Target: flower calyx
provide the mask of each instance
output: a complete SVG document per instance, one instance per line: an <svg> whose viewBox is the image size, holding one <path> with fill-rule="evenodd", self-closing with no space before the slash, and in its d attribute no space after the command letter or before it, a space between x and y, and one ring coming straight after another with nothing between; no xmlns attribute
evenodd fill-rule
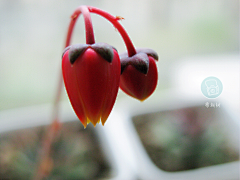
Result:
<svg viewBox="0 0 240 180"><path fill-rule="evenodd" d="M155 51L151 49L141 48L142 49L138 48L140 49L136 49L136 54L130 57L129 58L127 53L124 53L120 55L121 65L121 75L129 64L133 66L140 72L144 74L147 74L149 69L149 56L153 57L157 62L158 60L158 55Z"/></svg>
<svg viewBox="0 0 240 180"><path fill-rule="evenodd" d="M117 51L114 47L105 43L96 43L94 44L77 44L70 46L69 46L64 49L62 57L63 57L67 50L68 51L69 49L69 60L71 64L75 64L74 63L78 58L80 56L89 48L91 48L92 49L104 59L108 62L111 63L113 59L114 55L113 49L115 49Z"/></svg>

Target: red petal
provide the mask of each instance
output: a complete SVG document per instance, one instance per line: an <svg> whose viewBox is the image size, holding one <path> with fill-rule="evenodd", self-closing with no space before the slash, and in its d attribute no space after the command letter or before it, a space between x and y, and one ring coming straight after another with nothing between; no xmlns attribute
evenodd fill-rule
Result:
<svg viewBox="0 0 240 180"><path fill-rule="evenodd" d="M156 87L158 78L157 67L155 61L153 57L149 56L149 70L147 74L146 75L140 72L134 67L130 65L127 66L120 78L120 87L123 91L129 95L142 101L149 97L154 91Z"/></svg>
<svg viewBox="0 0 240 180"><path fill-rule="evenodd" d="M65 54L63 60L63 68L64 80L67 91L71 102L74 109L84 126L87 124L87 121L91 121L94 125L102 119L102 124L104 124L111 111L113 106L116 99L117 94L119 86L120 76L120 62L119 57L116 51L114 49L114 57L112 63L108 62L95 52L93 49L89 48L80 56L79 56L72 66L70 63L68 57L68 53Z"/></svg>
<svg viewBox="0 0 240 180"><path fill-rule="evenodd" d="M68 57L68 50L64 55L63 57L62 64L63 77L66 88L70 101L75 112L78 117L84 126L85 128L87 125L87 118L85 115L84 110L84 106L83 106L81 97L79 91L77 83L77 78L75 74L73 73L75 68L71 64Z"/></svg>
<svg viewBox="0 0 240 180"><path fill-rule="evenodd" d="M80 56L73 66L77 68L75 68L75 73L78 78L77 80L79 92L82 98L85 109L86 114L90 121L95 125L100 120L101 114L102 104L104 100L106 91L107 89L107 82L106 80L109 76L107 72L109 63L98 55L95 51L89 48L86 51L82 56Z"/></svg>
<svg viewBox="0 0 240 180"><path fill-rule="evenodd" d="M115 102L119 87L121 70L121 66L118 54L116 50L114 50L114 56L113 60L111 64L109 64L108 73L109 75L107 81L107 89L104 102L102 106L102 114L101 121L103 126L105 123L112 109Z"/></svg>

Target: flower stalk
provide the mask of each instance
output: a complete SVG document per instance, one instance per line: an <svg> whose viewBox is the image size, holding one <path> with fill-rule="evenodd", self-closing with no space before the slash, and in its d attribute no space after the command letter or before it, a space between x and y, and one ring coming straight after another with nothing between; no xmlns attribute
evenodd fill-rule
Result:
<svg viewBox="0 0 240 180"><path fill-rule="evenodd" d="M33 179L36 180L40 180L46 177L50 174L53 164L52 160L50 156L51 148L51 146L54 140L60 131L61 123L59 119L60 99L63 87L63 83L62 72L61 70L58 83L56 96L54 101L52 113L52 122L49 127L46 131L46 135L43 139L42 148L40 151L38 159L38 165L35 173ZM69 46L71 40L74 27L78 16L82 13L84 17L86 36L86 40L87 44L94 44L95 42L93 28L91 19L89 11L87 7L85 6L81 6L77 11L77 17L75 13L73 17L72 15L67 35L65 44L65 48Z"/></svg>
<svg viewBox="0 0 240 180"><path fill-rule="evenodd" d="M70 101L75 112L86 129L88 123L92 122L94 126L101 121L103 126L106 121L112 109L115 102L119 87L127 94L142 101L150 96L156 88L157 82L157 69L155 61L158 59L157 53L149 49L136 49L126 31L118 21L124 18L117 16L113 16L107 12L91 6L80 6L72 14L66 38L65 47L62 57L62 71L59 79L56 96L54 101L52 115L52 122L46 132L45 138L43 140L42 148L39 154L39 163L33 179L38 180L48 177L54 164L50 156L52 143L57 136L59 132L61 125L59 118L60 99L64 82ZM103 43L95 43L93 27L90 13L94 13L108 20L119 32L126 46L127 52L120 57L116 49L110 45ZM73 30L77 20L81 13L83 15L85 26L86 44L79 44L70 46Z"/></svg>

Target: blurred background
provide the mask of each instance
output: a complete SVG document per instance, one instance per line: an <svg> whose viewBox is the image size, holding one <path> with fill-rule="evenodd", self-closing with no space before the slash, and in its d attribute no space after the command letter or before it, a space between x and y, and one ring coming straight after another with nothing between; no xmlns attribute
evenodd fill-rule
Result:
<svg viewBox="0 0 240 180"><path fill-rule="evenodd" d="M151 48L158 52L160 59L158 63L159 75L159 81L157 90L169 88L174 86L172 68L184 58L190 57L238 55L239 49L239 0L196 0L192 1L188 0L183 1L169 0L144 0L132 1L124 0L120 1L100 0L73 0L69 1L59 0L0 0L0 24L1 22L0 34L0 110L45 103L52 102L55 95L60 68L62 51L64 47L66 33L72 12L80 5L92 5L107 11L113 15L118 15L126 18L122 22L136 47L144 47ZM96 42L106 42L116 47L119 52L125 52L125 46L120 36L110 23L94 14L92 16L94 27ZM84 43L85 39L84 26L82 17L80 17L75 29L72 43ZM239 78L235 83L234 89L239 88ZM228 62L229 60L227 56L223 61ZM125 96L120 92L119 97ZM67 100L64 94L62 99Z"/></svg>
<svg viewBox="0 0 240 180"><path fill-rule="evenodd" d="M154 175L154 167L143 162L146 152L157 167L165 171L182 171L204 166L209 166L239 160L239 109L240 105L239 40L239 0L186 0L182 1L174 0L124 0L118 1L103 0L0 0L0 133L28 127L49 124L51 107L43 105L53 103L55 97L61 68L61 58L71 14L79 5L91 5L106 11L115 16L121 16L125 19L121 21L136 47L144 47L154 49L159 55L161 59L157 62L159 75L158 85L155 93L142 104L129 97L120 90L117 97L116 110L103 128L99 126L94 129L89 125L89 130L83 131L83 125L67 124L65 129L58 140L53 146L57 153L53 158L57 166L53 171L52 178L73 178L94 179L101 177L115 177L114 173L110 173L111 165L132 179L145 179L150 176L142 170L146 169ZM14 178L21 179L31 177L35 167L36 158L43 132L41 127L26 131L18 131L14 134L4 134L0 136L0 178L8 178L12 171L7 168L21 173ZM105 42L117 48L120 53L126 51L125 45L119 34L111 24L98 15L92 14L96 42ZM223 90L219 98L213 100L205 98L201 91L201 82L210 75L216 77L222 82ZM85 43L84 23L81 15L76 24L73 36L72 43ZM72 111L66 112L70 107L65 89L62 94L62 102L68 105L62 111L68 122L76 118ZM115 163L105 163L103 154L107 154L107 159L115 156ZM232 139L235 149L227 149L229 140L228 138ZM236 176L236 166L217 171L222 172L227 169L230 174L232 169ZM205 107L206 103L218 104L219 108ZM146 151L137 150L135 142L142 142L141 147ZM103 137L109 142L96 138L106 135L114 139ZM67 162L59 157L68 158L67 155L72 156ZM137 173L129 176L135 167ZM193 176L206 180L197 174ZM89 166L94 167L88 172ZM115 135L121 133L121 138ZM11 161L14 153L15 160ZM131 168L125 165L130 163ZM105 145L110 147L107 151ZM127 119L124 114L129 114ZM140 155L134 160L135 155ZM128 121L131 115L132 121ZM16 153L19 149L22 153ZM143 168L137 166L143 164ZM211 178L211 172L207 177ZM224 131L233 132L229 134ZM223 178L219 175L217 179Z"/></svg>

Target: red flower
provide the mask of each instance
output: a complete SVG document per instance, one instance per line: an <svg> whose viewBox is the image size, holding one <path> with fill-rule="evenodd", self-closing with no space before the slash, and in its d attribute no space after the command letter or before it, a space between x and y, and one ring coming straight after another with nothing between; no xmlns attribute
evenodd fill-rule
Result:
<svg viewBox="0 0 240 180"><path fill-rule="evenodd" d="M89 122L92 122L94 126L101 121L103 125L107 119L110 113L115 102L119 86L120 77L120 73L121 69L119 57L117 51L111 46L107 44L103 43L97 43L92 45L84 44L80 44L71 46L65 49L63 56L62 63L62 67L63 77L65 85L70 101L75 112L85 128Z"/></svg>
<svg viewBox="0 0 240 180"><path fill-rule="evenodd" d="M121 56L121 69L122 73L120 79L120 88L127 94L142 101L149 97L154 91L157 85L158 77L157 67L155 61L158 60L158 56L156 52L150 49L138 49L136 54L132 57L128 57L126 53Z"/></svg>
<svg viewBox="0 0 240 180"><path fill-rule="evenodd" d="M79 6L74 12L71 17L71 21L69 25L66 42L66 48L63 53L62 68L64 83L71 103L76 114L85 127L90 121L95 125L101 121L103 125L108 117L115 102L119 86L124 91L129 95L138 99L143 100L147 98L152 94L156 87L158 79L156 61L158 59L157 54L154 50L146 49L136 50L126 31L118 21L124 19L119 16L114 16L98 8L87 6ZM90 15L90 13L95 13L105 18L113 24L124 40L128 53L122 56L120 61L119 56L115 48L104 43L95 43L94 33ZM74 26L80 14L83 14L85 24L86 44L81 44L69 46Z"/></svg>

